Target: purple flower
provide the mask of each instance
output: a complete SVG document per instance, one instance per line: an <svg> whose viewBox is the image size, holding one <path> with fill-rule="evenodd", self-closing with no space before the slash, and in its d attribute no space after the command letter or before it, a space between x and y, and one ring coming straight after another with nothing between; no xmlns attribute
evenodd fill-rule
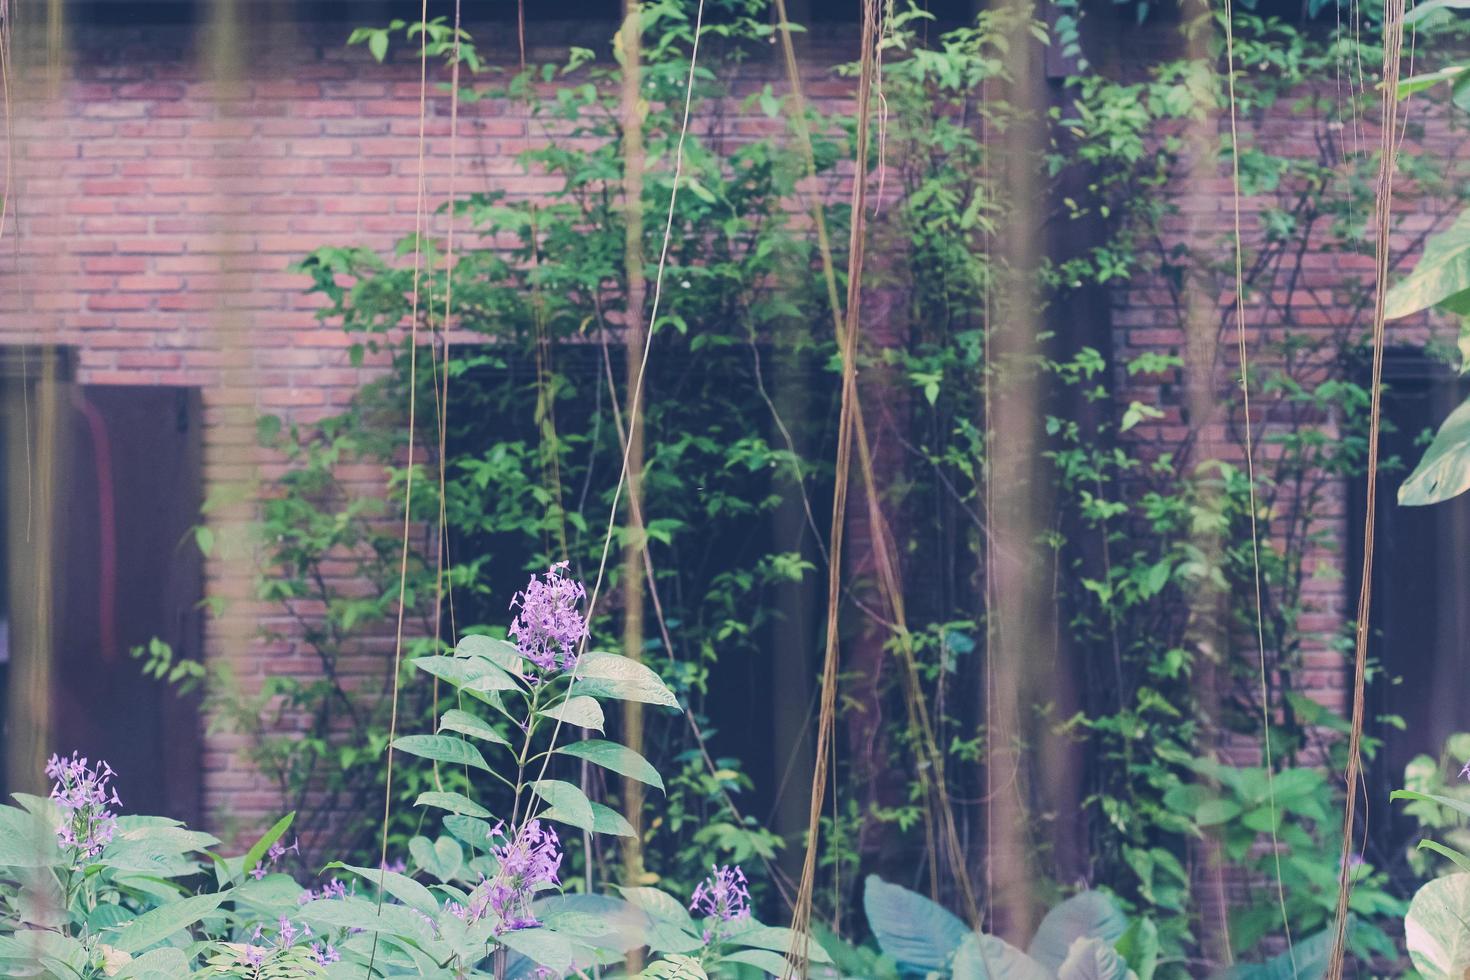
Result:
<svg viewBox="0 0 1470 980"><path fill-rule="evenodd" d="M268 849L266 859L250 870L251 877L258 881L264 878L268 872L268 868L275 866L286 853L299 853L299 837L289 847L283 844L278 840L272 843Z"/></svg>
<svg viewBox="0 0 1470 980"><path fill-rule="evenodd" d="M581 583L562 575L569 563L561 562L552 566L541 579L533 577L524 592L518 593L511 603L511 608L520 608L508 631L509 636L516 641L519 652L543 672L573 669L576 663L577 649L587 632L586 622L578 608L586 595Z"/></svg>
<svg viewBox="0 0 1470 980"><path fill-rule="evenodd" d="M313 943L310 947L311 954L316 963L323 965L340 961L340 954L330 943L324 944Z"/></svg>
<svg viewBox="0 0 1470 980"><path fill-rule="evenodd" d="M110 808L120 805L120 799L109 783L116 774L105 761L99 761L95 769L89 767L88 759L73 753L69 759L53 755L46 765L45 773L54 783L50 796L62 809L62 820L56 831L60 845L88 858L96 857L113 838L116 827L116 815Z"/></svg>
<svg viewBox="0 0 1470 980"><path fill-rule="evenodd" d="M1468 761L1460 771L1459 776L1462 778L1470 779L1470 761Z"/></svg>
<svg viewBox="0 0 1470 980"><path fill-rule="evenodd" d="M529 907L534 895L544 885L556 886L562 857L558 838L554 831L537 820L530 820L521 829L513 840L505 840L501 824L492 831L491 838L500 837L504 843L490 848L500 867L494 878L483 884L488 906L501 919L497 931L515 930L540 925ZM475 912L472 894L471 915ZM483 886L477 886L477 894Z"/></svg>
<svg viewBox="0 0 1470 980"><path fill-rule="evenodd" d="M723 924L742 919L750 915L750 899L746 877L738 865L732 868L728 866L712 867L712 874L703 881L693 893L690 909L715 921L715 931L705 930L704 937L706 943L719 936Z"/></svg>
<svg viewBox="0 0 1470 980"><path fill-rule="evenodd" d="M345 899L348 894L347 886L335 877L318 891L311 889L304 889L298 897L298 904L303 905L315 900L338 899Z"/></svg>

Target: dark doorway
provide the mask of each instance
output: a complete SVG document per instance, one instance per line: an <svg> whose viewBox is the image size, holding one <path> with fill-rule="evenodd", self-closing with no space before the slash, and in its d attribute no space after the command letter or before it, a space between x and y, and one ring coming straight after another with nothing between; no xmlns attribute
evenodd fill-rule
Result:
<svg viewBox="0 0 1470 980"><path fill-rule="evenodd" d="M1367 704L1370 733L1383 741L1369 772L1368 787L1375 841L1388 857L1400 854L1416 830L1402 815L1402 808L1388 805L1389 792L1403 785L1405 765L1421 752L1436 758L1449 734L1470 729L1470 670L1470 561L1470 495L1430 506L1400 506L1397 491L1423 453L1425 432L1433 432L1464 396L1467 387L1449 368L1417 351L1398 350L1386 354L1381 459L1387 465L1378 478L1370 644L1369 655L1388 675L1370 685ZM1362 556L1363 486L1353 486L1348 517L1349 603L1356 602ZM1400 716L1406 723L1403 728L1377 721L1386 716Z"/></svg>
<svg viewBox="0 0 1470 980"><path fill-rule="evenodd" d="M200 815L201 742L197 707L162 683L145 677L130 651L156 637L169 643L180 657L200 658L202 641L202 562L189 530L198 522L202 498L202 419L198 389L155 386L89 386L72 383L66 368L41 381L35 371L39 351L28 370L6 371L6 411L23 417L9 420L4 460L22 471L7 481L5 576L17 586L3 590L17 615L6 615L7 674L29 678L29 687L5 699L7 741L24 724L44 732L39 752L78 753L107 760L117 772L125 810L197 821ZM5 773L4 791L37 788L39 773ZM34 703L48 690L45 707ZM44 431L48 411L55 424Z"/></svg>

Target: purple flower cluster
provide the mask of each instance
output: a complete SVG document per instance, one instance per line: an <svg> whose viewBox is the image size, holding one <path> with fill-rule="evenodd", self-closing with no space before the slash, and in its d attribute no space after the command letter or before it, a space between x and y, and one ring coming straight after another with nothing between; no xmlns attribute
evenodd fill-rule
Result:
<svg viewBox="0 0 1470 980"><path fill-rule="evenodd" d="M491 833L491 838L500 837L503 843L490 849L501 866L486 890L488 907L500 918L499 931L529 928L539 925L530 908L535 893L544 885L557 886L562 854L556 832L538 820L529 820L519 831L513 840L505 840L502 825L498 825Z"/></svg>
<svg viewBox="0 0 1470 980"><path fill-rule="evenodd" d="M540 579L533 577L525 590L512 600L511 608L520 608L507 633L515 640L520 653L542 671L572 670L576 663L577 649L587 632L587 623L578 608L586 596L582 583L564 576L569 563L561 562L552 566Z"/></svg>
<svg viewBox="0 0 1470 980"><path fill-rule="evenodd" d="M110 808L120 806L120 799L109 783L116 774L105 761L99 761L95 769L89 767L88 759L74 753L67 759L54 754L46 764L45 773L54 783L49 797L62 809L62 820L56 831L60 845L88 858L96 857L113 838L116 828L116 813Z"/></svg>
<svg viewBox="0 0 1470 980"><path fill-rule="evenodd" d="M345 884L335 877L318 891L311 889L304 889L298 897L298 904L304 905L312 901L320 899L345 899L348 895L348 889Z"/></svg>
<svg viewBox="0 0 1470 980"><path fill-rule="evenodd" d="M747 880L739 865L732 868L728 866L712 867L712 874L699 885L693 894L690 909L714 920L715 930L706 929L703 937L706 943L716 939L724 924L745 918L750 915L750 899Z"/></svg>
<svg viewBox="0 0 1470 980"><path fill-rule="evenodd" d="M265 940L265 926L257 924L252 936L252 944L245 947L243 953L245 964L258 970L273 953L290 949L298 939L312 939L313 935L309 925L297 926L285 916L280 916L277 921L276 935L270 940ZM341 955L330 942L312 941L308 948L312 960L321 965L339 961Z"/></svg>
<svg viewBox="0 0 1470 980"><path fill-rule="evenodd" d="M282 844L280 840L273 842L268 849L266 859L250 871L251 876L256 880L260 880L265 877L270 867L274 867L286 853L299 853L299 837L289 846Z"/></svg>

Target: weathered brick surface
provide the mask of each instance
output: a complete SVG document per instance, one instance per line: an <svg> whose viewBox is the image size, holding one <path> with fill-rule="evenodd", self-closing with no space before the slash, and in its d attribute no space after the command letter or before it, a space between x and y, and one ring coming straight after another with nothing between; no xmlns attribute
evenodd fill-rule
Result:
<svg viewBox="0 0 1470 980"><path fill-rule="evenodd" d="M420 90L417 51L405 51L377 66L363 47L345 48L346 28L308 27L249 49L235 78L220 82L198 56L205 46L179 29L93 29L76 24L70 41L73 57L54 96L46 94L39 65L14 104L15 174L0 263L0 344L60 343L76 349L80 383L103 385L184 385L202 388L206 419L206 485L213 488L259 478L267 487L280 468L254 446L254 416L265 411L304 423L340 409L378 366L352 367L342 330L314 318L318 303L288 266L319 245L362 245L383 254L414 228L420 156ZM249 558L215 555L207 563L206 593L233 602L207 621L206 657L228 659L247 688L274 674L310 674L316 667L311 652L296 642L265 642L260 628L294 631L288 616L250 601L254 567ZM519 105L489 101L461 106L456 183L459 192L502 190L516 196L544 193L559 182L522 173L512 158L553 131ZM209 734L204 759L205 808L221 831L257 825L281 806L270 784L240 761L241 736ZM449 95L436 87L444 73L434 72L425 104L423 168L430 233L442 233L444 220L431 214L450 191ZM544 44L528 53L532 59L559 59L568 41L606 49L614 24L548 27ZM847 54L815 43L806 71L816 100L845 105L852 84L831 77L828 67ZM370 688L380 684L392 639L369 638L346 672ZM488 60L514 64L514 39L498 24L474 31ZM750 63L738 86L744 95L780 78L779 63ZM772 121L745 118L730 104L719 114L730 132L767 132ZM382 493L381 473L352 473L362 493ZM226 532L242 515L227 510L213 518Z"/></svg>
<svg viewBox="0 0 1470 980"><path fill-rule="evenodd" d="M352 367L342 331L315 318L317 303L287 266L318 245L361 245L384 253L414 226L419 175L419 87L415 56L376 66L362 48L345 49L341 33L300 30L246 53L237 80L218 82L197 59L203 46L176 30L90 32L82 25L73 39L74 59L53 99L31 84L15 103L13 207L0 252L0 344L57 343L76 348L82 383L192 385L204 389L208 485L276 476L279 467L254 449L253 418L263 411L306 422L340 408L376 366ZM215 557L208 562L206 591L238 600L208 622L207 656L229 658L247 686L272 673L312 671L312 658L298 643L260 641L259 627L290 628L281 610L252 605L250 561ZM1299 260L1298 293L1275 287L1248 307L1249 345L1258 354L1284 327L1328 333L1353 329L1341 285L1372 275L1367 256L1309 250ZM456 186L461 191L502 190L516 196L543 193L557 181L521 175L513 156L554 132L519 106L489 101L461 107ZM205 806L222 828L259 823L280 806L269 784L239 761L240 736L211 734L205 752ZM1118 364L1145 350L1181 351L1184 331L1165 283L1146 277L1117 291L1113 319ZM1348 613L1341 581L1310 579L1304 682L1322 699L1340 705L1346 674L1324 641ZM1162 408L1165 417L1140 427L1136 436L1164 448L1189 434L1178 374L1130 377L1118 371L1119 401L1136 399ZM1166 240L1216 238L1229 231L1231 180L1222 173L1179 192L1181 215L1166 227ZM451 174L448 96L429 88L422 167L430 211L447 196ZM850 46L817 35L805 63L809 95L832 110L850 105L852 80L834 77L828 66L849 56ZM1407 250L1447 215L1442 204L1410 195L1396 246ZM1316 153L1312 130L1296 119L1271 119L1262 136L1293 152ZM560 39L602 48L611 31L588 25L551 31L532 60L557 57ZM377 684L392 642L368 639L351 671L364 684ZM731 104L717 114L728 133L760 135L781 126ZM515 39L498 25L475 31L489 60L513 64ZM777 62L746 62L736 91L749 95L767 82L784 87ZM1437 122L1408 151L1453 155L1461 137ZM1323 517L1342 541L1346 494L1333 487ZM1279 406L1259 394L1258 440L1280 424ZM1245 201L1246 234L1255 236L1261 201ZM353 474L363 492L381 492L378 474ZM1215 312L1230 298L1227 282L1204 300ZM1394 329L1394 340L1422 340L1423 325ZM1222 344L1222 372L1233 371L1233 344ZM824 193L845 197L840 178L825 182ZM1227 446L1235 434L1221 426L1217 436Z"/></svg>

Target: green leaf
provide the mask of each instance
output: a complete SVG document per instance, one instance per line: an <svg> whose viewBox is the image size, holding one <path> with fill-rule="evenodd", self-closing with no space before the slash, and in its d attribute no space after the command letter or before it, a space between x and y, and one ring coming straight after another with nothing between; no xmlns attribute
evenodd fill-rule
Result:
<svg viewBox="0 0 1470 980"><path fill-rule="evenodd" d="M523 672L523 659L514 643L478 634L469 634L461 638L455 648L455 657L481 657L495 664L511 675L519 677Z"/></svg>
<svg viewBox="0 0 1470 980"><path fill-rule="evenodd" d="M664 785L657 771L642 755L625 746L614 742L594 739L575 742L557 749L557 753L583 759L619 774L655 787L663 791Z"/></svg>
<svg viewBox="0 0 1470 980"><path fill-rule="evenodd" d="M511 743L491 726L489 722L470 712L459 709L448 709L441 718L439 726L440 731L449 730L509 747Z"/></svg>
<svg viewBox="0 0 1470 980"><path fill-rule="evenodd" d="M442 821L444 828L462 842L470 845L472 851L485 851L491 834L492 826L487 820L455 813L446 815Z"/></svg>
<svg viewBox="0 0 1470 980"><path fill-rule="evenodd" d="M552 779L533 781L530 786L534 793L548 804L549 809L540 814L541 818L556 820L590 832L595 831L595 817L589 800L580 788L568 782Z"/></svg>
<svg viewBox="0 0 1470 980"><path fill-rule="evenodd" d="M1194 816L1195 822L1204 827L1219 825L1233 818L1241 813L1241 806L1234 801L1223 799L1209 799L1202 803L1197 809Z"/></svg>
<svg viewBox="0 0 1470 980"><path fill-rule="evenodd" d="M1401 485L1398 492L1399 504L1406 506L1422 506L1450 499L1470 488L1470 399L1467 399L1447 417L1412 473Z"/></svg>
<svg viewBox="0 0 1470 980"><path fill-rule="evenodd" d="M559 974L564 974L571 971L576 958L576 949L569 940L545 928L506 931L498 940L510 948Z"/></svg>
<svg viewBox="0 0 1470 980"><path fill-rule="evenodd" d="M737 931L731 937L731 941L740 945L777 952L784 954L794 946L796 941L796 933L788 928L756 924L751 927ZM811 963L826 964L831 962L831 956L812 937L806 939L806 956Z"/></svg>
<svg viewBox="0 0 1470 980"><path fill-rule="evenodd" d="M619 890L632 905L655 917L665 920L689 932L697 931L693 918L683 902L663 891L655 888L642 886L620 886Z"/></svg>
<svg viewBox="0 0 1470 980"><path fill-rule="evenodd" d="M1050 910L1042 921L1028 948L1028 954L1049 971L1058 971L1066 960L1074 943L1080 938L1094 938L1102 940L1110 947L1120 939L1128 927L1127 919L1112 898L1101 892L1089 890L1078 893Z"/></svg>
<svg viewBox="0 0 1470 980"><path fill-rule="evenodd" d="M387 32L375 30L368 37L368 47L375 61L382 63L386 57L389 41Z"/></svg>
<svg viewBox="0 0 1470 980"><path fill-rule="evenodd" d="M1128 965L1111 944L1094 937L1076 939L1056 975L1059 980L1137 980Z"/></svg>
<svg viewBox="0 0 1470 980"><path fill-rule="evenodd" d="M598 833L630 838L636 836L636 831L621 813L606 805L593 801L591 805L593 816L593 832Z"/></svg>
<svg viewBox="0 0 1470 980"><path fill-rule="evenodd" d="M1028 955L996 937L982 934L970 934L965 937L953 959L952 980L1052 980L1056 975L1043 967Z"/></svg>
<svg viewBox="0 0 1470 980"><path fill-rule="evenodd" d="M392 743L394 749L423 758L458 765L466 765L486 771L492 771L477 748L462 739L441 735L410 735L399 738Z"/></svg>
<svg viewBox="0 0 1470 980"><path fill-rule="evenodd" d="M1407 790L1393 790L1390 795L1390 800L1397 800L1404 799L1435 803L1466 815L1470 815L1470 802L1464 801L1450 797Z"/></svg>
<svg viewBox="0 0 1470 980"><path fill-rule="evenodd" d="M1261 963L1239 963L1219 976L1218 980L1320 980L1326 973L1335 936L1332 930L1324 930L1314 935L1295 943L1293 947ZM1348 925L1350 933L1354 922L1350 919Z"/></svg>
<svg viewBox="0 0 1470 980"><path fill-rule="evenodd" d="M461 793L431 791L422 793L415 800L415 806L430 806L470 817L488 819L491 815L489 811Z"/></svg>
<svg viewBox="0 0 1470 980"><path fill-rule="evenodd" d="M242 878L256 868L271 846L277 842L290 827L296 814L294 810L276 822L246 853L243 859L238 877Z"/></svg>
<svg viewBox="0 0 1470 980"><path fill-rule="evenodd" d="M1141 980L1152 980L1157 968L1161 945L1157 926L1151 918L1141 917L1132 921L1122 937L1116 942L1116 948Z"/></svg>
<svg viewBox="0 0 1470 980"><path fill-rule="evenodd" d="M559 720L566 724L581 728L603 732L605 723L602 708L594 698L588 696L578 695L569 698L541 712L544 717Z"/></svg>
<svg viewBox="0 0 1470 980"><path fill-rule="evenodd" d="M641 663L619 655L603 652L590 652L584 655L577 668L576 690L598 696L678 708L677 698L662 682L656 673Z"/></svg>
<svg viewBox="0 0 1470 980"><path fill-rule="evenodd" d="M662 959L650 965L637 975L641 978L656 978L656 980L709 980L708 976L697 960L688 956L677 954L668 954Z"/></svg>
<svg viewBox="0 0 1470 980"><path fill-rule="evenodd" d="M1404 923L1406 946L1414 966L1425 980L1463 980L1470 968L1470 880L1470 873L1457 873L1430 881L1418 890L1412 900Z"/></svg>
<svg viewBox="0 0 1470 980"><path fill-rule="evenodd" d="M1390 289L1385 299L1385 317L1394 320L1432 307L1443 305L1458 312L1467 312L1462 308L1470 298L1470 246L1470 208L1459 214L1449 228L1428 238L1422 255L1408 275Z"/></svg>
<svg viewBox="0 0 1470 980"><path fill-rule="evenodd" d="M463 658L459 657L431 656L414 658L412 662L417 668L441 678L459 689L480 693L488 693L498 691L520 691L520 686L511 676L490 660L480 657Z"/></svg>
<svg viewBox="0 0 1470 980"><path fill-rule="evenodd" d="M190 897L143 913L123 928L108 944L125 952L136 953L163 942L176 933L192 925L215 910L231 894L226 891Z"/></svg>
<svg viewBox="0 0 1470 980"><path fill-rule="evenodd" d="M175 980L191 975L190 961L182 950L171 947L164 947L147 952L124 965L115 975L115 980Z"/></svg>
<svg viewBox="0 0 1470 980"><path fill-rule="evenodd" d="M961 920L929 899L900 886L888 883L871 874L865 881L864 906L869 925L881 949L897 963L902 971L923 975L931 972L942 973L947 970L951 959L970 931Z"/></svg>
<svg viewBox="0 0 1470 980"><path fill-rule="evenodd" d="M380 869L371 869L332 861L326 868L344 870L353 874L375 888L381 887L383 891L410 907L429 913L437 914L440 906L431 892L421 884L406 875Z"/></svg>
<svg viewBox="0 0 1470 980"><path fill-rule="evenodd" d="M430 874L442 882L449 882L457 876L463 865L463 852L458 842L451 837L443 836L432 842L426 837L418 836L411 839L409 843L410 853L418 867Z"/></svg>
<svg viewBox="0 0 1470 980"><path fill-rule="evenodd" d="M1411 10L1404 14L1402 23L1406 26L1420 22L1436 11L1470 8L1470 0L1423 0L1423 2L1416 3ZM1465 70L1463 65L1460 70Z"/></svg>
<svg viewBox="0 0 1470 980"><path fill-rule="evenodd" d="M1456 849L1432 840L1425 839L1420 841L1417 846L1419 850L1427 850L1439 854L1452 862L1462 871L1470 872L1470 856Z"/></svg>
<svg viewBox="0 0 1470 980"><path fill-rule="evenodd" d="M770 950L757 948L739 950L719 958L719 963L742 964L752 966L772 976L781 977L785 970L785 955Z"/></svg>

